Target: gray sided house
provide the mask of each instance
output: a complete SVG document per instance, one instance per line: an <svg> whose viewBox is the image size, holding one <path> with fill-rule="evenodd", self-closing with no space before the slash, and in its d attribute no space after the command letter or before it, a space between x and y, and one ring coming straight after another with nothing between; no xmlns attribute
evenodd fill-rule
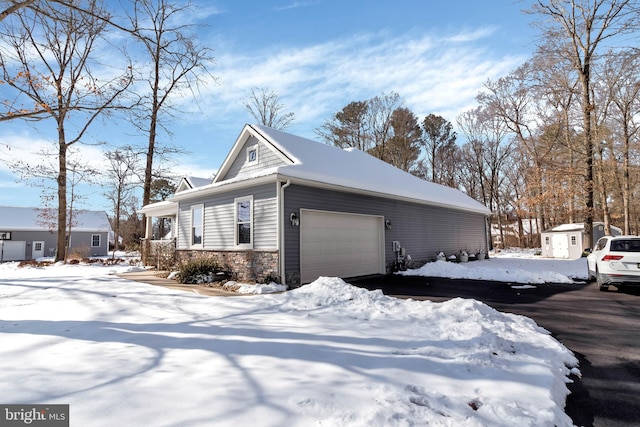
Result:
<svg viewBox="0 0 640 427"><path fill-rule="evenodd" d="M569 224L563 224L541 233L541 256L549 258L576 259L580 258L584 252L589 246L585 232L585 223L571 223ZM593 222L593 243L605 235L603 222ZM621 229L617 227L611 226L611 235L616 236L621 235Z"/></svg>
<svg viewBox="0 0 640 427"><path fill-rule="evenodd" d="M57 232L51 220L46 220L43 209L28 207L20 207L0 206L0 238L0 261L16 261L36 259L43 257L55 256L57 241ZM109 236L112 230L107 216L104 211L77 210L73 214L72 226L70 236L70 245L69 254L76 253L83 256L106 256L108 252Z"/></svg>
<svg viewBox="0 0 640 427"><path fill-rule="evenodd" d="M361 151L334 147L259 125L245 125L214 179L209 184L198 186L180 185L174 196L165 201L145 206L141 210L147 217L147 239L151 234L151 217L172 218L177 259L182 262L199 257L215 257L240 280L262 280L267 277L278 277L282 283L293 286L310 282L321 276L351 277L389 273L400 256L417 261L434 260L440 251L448 253L488 251L487 208L458 190L421 180Z"/></svg>

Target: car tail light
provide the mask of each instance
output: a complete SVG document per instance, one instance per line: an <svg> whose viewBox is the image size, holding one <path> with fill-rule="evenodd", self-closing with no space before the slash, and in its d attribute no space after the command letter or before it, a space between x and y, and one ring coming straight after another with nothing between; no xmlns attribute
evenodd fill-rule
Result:
<svg viewBox="0 0 640 427"><path fill-rule="evenodd" d="M624 257L621 255L605 255L602 259L602 261L617 261L622 259Z"/></svg>

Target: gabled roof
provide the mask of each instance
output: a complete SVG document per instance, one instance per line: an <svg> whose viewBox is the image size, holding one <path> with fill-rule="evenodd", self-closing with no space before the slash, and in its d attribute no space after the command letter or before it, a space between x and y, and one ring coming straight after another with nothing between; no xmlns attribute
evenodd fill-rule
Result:
<svg viewBox="0 0 640 427"><path fill-rule="evenodd" d="M49 228L42 215L44 210L39 208L26 207L0 206L0 231L48 231ZM73 212L74 218L72 225L72 231L81 232L107 232L111 231L111 227L107 215L105 211L77 210ZM52 227L57 229L57 223ZM55 218L52 222L56 222Z"/></svg>
<svg viewBox="0 0 640 427"><path fill-rule="evenodd" d="M183 177L180 181L177 187L175 192L177 193L185 190L192 189L204 186L212 183L212 179L203 178L195 177Z"/></svg>
<svg viewBox="0 0 640 427"><path fill-rule="evenodd" d="M458 190L420 179L366 153L352 148L342 149L260 125L245 125L212 184L183 192L173 198L182 200L194 193L213 191L225 185L274 175L280 179L293 179L311 185L329 186L340 189L390 198L405 199L427 204L490 215L490 209ZM285 164L256 172L249 176L239 176L229 180L223 179L231 165L240 153L245 143L253 135L282 159Z"/></svg>

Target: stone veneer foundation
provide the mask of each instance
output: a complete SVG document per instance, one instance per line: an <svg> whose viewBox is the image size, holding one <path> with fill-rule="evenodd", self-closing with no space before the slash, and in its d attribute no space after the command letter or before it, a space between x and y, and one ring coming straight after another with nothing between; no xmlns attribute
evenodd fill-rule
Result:
<svg viewBox="0 0 640 427"><path fill-rule="evenodd" d="M216 258L219 264L225 272L230 273L233 280L253 282L263 282L266 277L279 278L278 266L279 262L278 251L218 251L196 250L177 250L176 255L178 263L182 264L195 259L205 259Z"/></svg>

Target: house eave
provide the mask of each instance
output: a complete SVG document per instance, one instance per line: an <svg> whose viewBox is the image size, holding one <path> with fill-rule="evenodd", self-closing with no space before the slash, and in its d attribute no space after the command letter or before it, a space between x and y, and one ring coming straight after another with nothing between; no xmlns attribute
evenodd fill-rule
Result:
<svg viewBox="0 0 640 427"><path fill-rule="evenodd" d="M176 203L166 200L165 201L153 203L145 206L137 210L137 213L147 215L145 216L164 217L176 216L178 207Z"/></svg>
<svg viewBox="0 0 640 427"><path fill-rule="evenodd" d="M410 197L382 192L378 192L369 190L317 181L286 175L288 174L278 174L278 180L288 180L293 184L302 185L317 188L370 196L418 204L444 208L472 213L481 214L487 217L491 215L491 211L487 208L483 210L457 205L443 203Z"/></svg>
<svg viewBox="0 0 640 427"><path fill-rule="evenodd" d="M296 184L316 188L370 196L393 200L450 209L458 211L462 211L490 216L491 214L490 209L477 209L470 207L427 200L382 192L374 191L341 185L312 180L298 177L293 174L289 174L273 171L275 172L263 176L244 179L227 183L224 181L182 192L171 197L168 201L175 202L199 198L223 192L253 187L253 186L289 180L292 184Z"/></svg>
<svg viewBox="0 0 640 427"><path fill-rule="evenodd" d="M193 199L215 194L222 192L235 190L252 187L258 185L278 182L277 173L273 172L272 173L257 177L253 177L235 181L228 182L222 181L206 186L200 187L190 190L184 191L171 197L169 201L176 202Z"/></svg>

